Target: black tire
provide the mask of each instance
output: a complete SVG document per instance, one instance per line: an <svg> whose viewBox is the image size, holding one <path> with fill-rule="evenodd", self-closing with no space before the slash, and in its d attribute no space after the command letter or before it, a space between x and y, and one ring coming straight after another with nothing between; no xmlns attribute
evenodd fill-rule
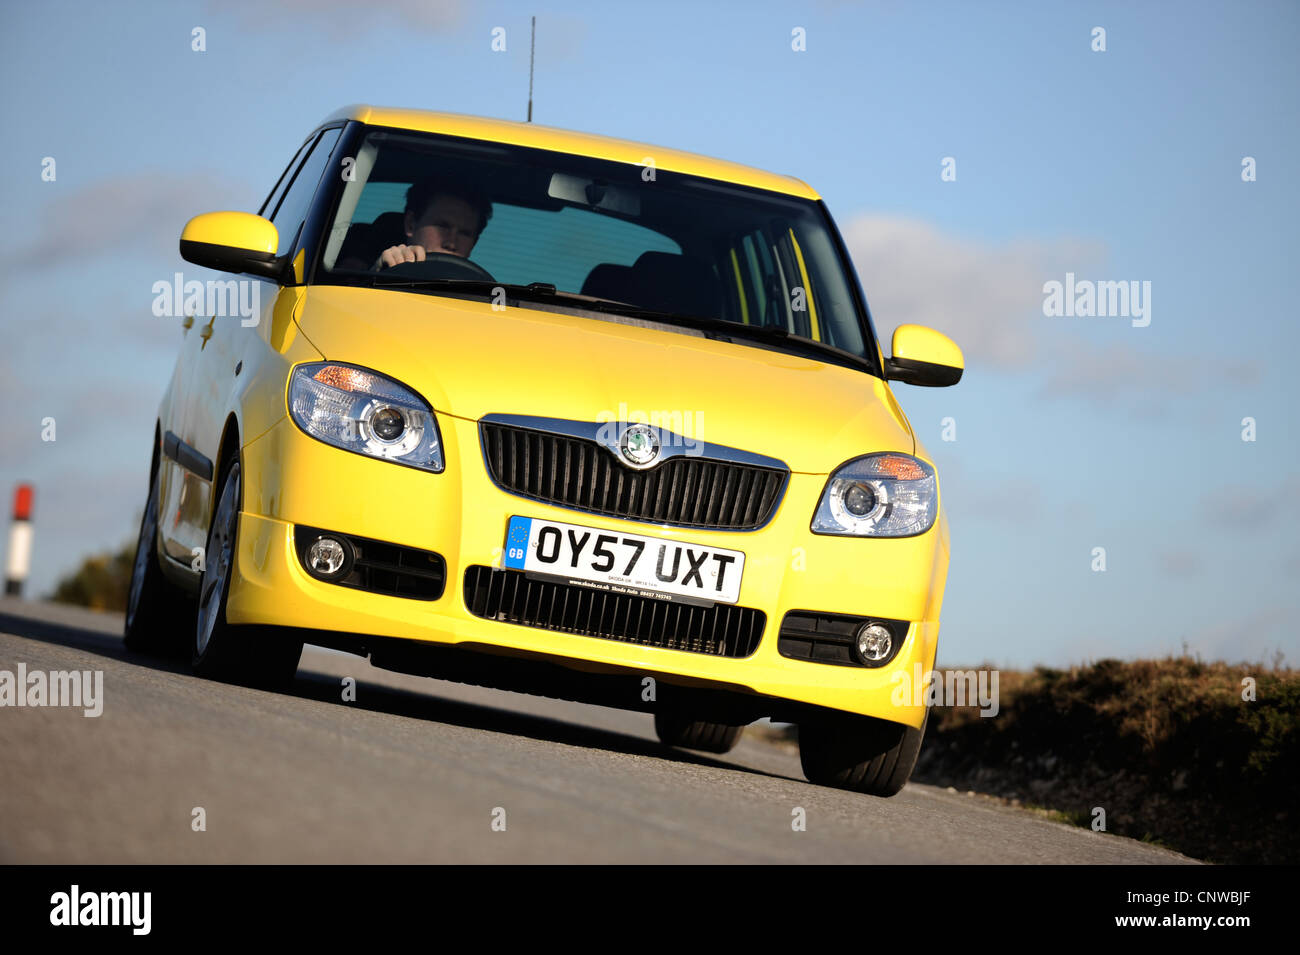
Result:
<svg viewBox="0 0 1300 955"><path fill-rule="evenodd" d="M842 717L798 725L801 764L806 777L811 783L886 797L896 795L907 782L915 766L929 717L928 711L920 729L870 717L846 715Z"/></svg>
<svg viewBox="0 0 1300 955"><path fill-rule="evenodd" d="M123 634L126 647L133 652L181 657L187 644L187 637L193 626L194 608L192 600L181 590L166 579L160 566L157 548L157 536L160 483L159 471L156 467L152 473L149 494L141 521L131 580L128 591Z"/></svg>
<svg viewBox="0 0 1300 955"><path fill-rule="evenodd" d="M303 642L286 639L267 629L231 626L226 619L226 609L237 546L238 521L242 498L241 473L238 458L232 455L223 468L221 478L216 487L214 511L208 534L198 607L191 645L192 670L199 677L268 688L282 688L293 681L303 646Z"/></svg>
<svg viewBox="0 0 1300 955"><path fill-rule="evenodd" d="M667 745L718 754L727 753L736 746L747 724L737 725L692 719L676 712L660 710L655 713L655 729L660 741Z"/></svg>

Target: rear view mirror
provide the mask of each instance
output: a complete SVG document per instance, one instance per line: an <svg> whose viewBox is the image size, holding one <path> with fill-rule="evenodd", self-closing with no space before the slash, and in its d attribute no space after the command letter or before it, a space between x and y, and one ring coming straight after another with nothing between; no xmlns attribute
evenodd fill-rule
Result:
<svg viewBox="0 0 1300 955"><path fill-rule="evenodd" d="M204 214L192 218L185 226L180 239L180 253L185 260L201 266L234 273L248 273L274 278L280 274L282 263L275 258L279 242L277 227L267 219L246 212L224 211Z"/></svg>
<svg viewBox="0 0 1300 955"><path fill-rule="evenodd" d="M892 343L893 357L885 359L886 379L920 386L937 387L954 385L961 379L964 367L964 360L961 350L948 336L927 327L913 324L903 324L893 332Z"/></svg>
<svg viewBox="0 0 1300 955"><path fill-rule="evenodd" d="M556 172L551 178L548 188L549 197L588 206L592 208L632 216L640 215L640 197L629 190L601 181Z"/></svg>

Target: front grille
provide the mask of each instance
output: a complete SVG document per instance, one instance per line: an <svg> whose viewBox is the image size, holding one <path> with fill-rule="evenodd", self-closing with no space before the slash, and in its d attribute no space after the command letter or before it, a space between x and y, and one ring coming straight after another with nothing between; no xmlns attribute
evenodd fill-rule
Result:
<svg viewBox="0 0 1300 955"><path fill-rule="evenodd" d="M855 649L857 632L863 624L869 622L883 624L891 631L893 644L890 656L870 666L884 666L896 657L908 633L909 621L821 612L795 610L787 613L783 619L778 634L778 652L784 657L818 663L860 667L866 666L858 656Z"/></svg>
<svg viewBox="0 0 1300 955"><path fill-rule="evenodd" d="M470 565L464 577L464 599L471 613L483 618L549 630L649 646L735 658L750 656L757 648L767 619L763 611L720 603L708 608L644 597L620 594L571 584L530 579L521 571Z"/></svg>
<svg viewBox="0 0 1300 955"><path fill-rule="evenodd" d="M702 528L746 530L761 527L770 519L780 499L786 473L780 469L682 455L668 458L646 471L627 468L596 441L488 422L481 425L486 460L492 479L507 491L544 502L612 516L651 522Z"/></svg>

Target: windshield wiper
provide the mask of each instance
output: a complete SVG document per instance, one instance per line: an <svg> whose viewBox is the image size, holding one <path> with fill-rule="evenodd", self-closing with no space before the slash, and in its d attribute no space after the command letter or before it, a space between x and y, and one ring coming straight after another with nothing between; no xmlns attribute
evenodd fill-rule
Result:
<svg viewBox="0 0 1300 955"><path fill-rule="evenodd" d="M656 311L618 301L557 290L553 284L538 282L522 285L468 279L410 279L377 275L369 283L372 287L432 289L490 295L500 288L518 300L538 302L556 301L578 308L639 318L663 324L681 326L709 333L709 337L722 338L740 342L761 342L793 352L830 360L838 364L872 371L872 364L862 356L819 341L794 334L779 326L741 324L724 320Z"/></svg>
<svg viewBox="0 0 1300 955"><path fill-rule="evenodd" d="M744 324L717 319L656 313L652 313L665 323L679 324L711 333L713 337L727 338L733 341L752 341L766 343L789 351L826 359L842 365L872 371L874 366L864 357L829 344L792 333L780 326Z"/></svg>
<svg viewBox="0 0 1300 955"><path fill-rule="evenodd" d="M533 288L530 286L514 286L485 280L455 279L432 279L410 278L380 274L370 279L366 284L371 287L386 288L409 288L457 290L471 293L482 292L489 292L499 287L508 291ZM534 283L534 285L543 285L543 283Z"/></svg>

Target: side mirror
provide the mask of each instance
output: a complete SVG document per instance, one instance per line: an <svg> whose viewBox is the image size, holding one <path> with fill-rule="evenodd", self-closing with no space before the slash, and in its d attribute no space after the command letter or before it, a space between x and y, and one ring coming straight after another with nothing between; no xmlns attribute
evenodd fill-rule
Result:
<svg viewBox="0 0 1300 955"><path fill-rule="evenodd" d="M893 357L885 359L886 379L920 386L937 387L954 385L961 379L964 367L964 359L960 349L948 336L927 327L913 324L904 324L895 329L892 339Z"/></svg>
<svg viewBox="0 0 1300 955"><path fill-rule="evenodd" d="M254 214L231 211L205 213L193 218L184 226L179 245L181 256L188 262L226 272L247 273L278 279L282 272L284 263L275 257L279 239L275 225L268 220Z"/></svg>

